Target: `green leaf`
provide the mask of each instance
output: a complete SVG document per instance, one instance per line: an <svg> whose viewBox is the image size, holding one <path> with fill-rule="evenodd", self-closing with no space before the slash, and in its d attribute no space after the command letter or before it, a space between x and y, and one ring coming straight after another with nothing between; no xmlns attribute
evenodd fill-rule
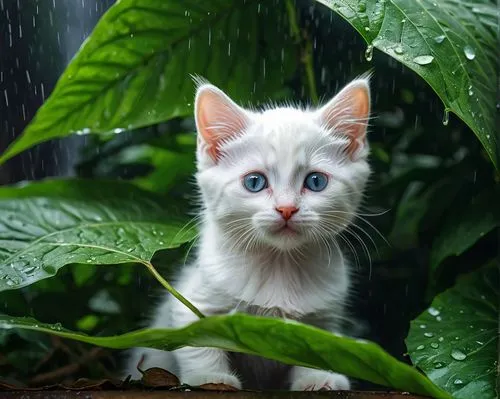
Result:
<svg viewBox="0 0 500 399"><path fill-rule="evenodd" d="M177 183L181 184L190 181L195 171L195 158L196 148L194 143L189 149L183 152L170 150L155 146L147 145L140 145L126 148L120 155L119 161L123 164L139 162L143 162L151 165L154 169L147 176L136 178L134 182L139 187L159 193L166 193Z"/></svg>
<svg viewBox="0 0 500 399"><path fill-rule="evenodd" d="M166 199L141 190L130 183L109 181L71 180L54 180L20 186L0 188L0 291L22 287L55 275L60 268L68 264L100 264L141 263L149 267L151 258L157 250L177 247L194 238L194 229L184 229L185 221L166 207Z"/></svg>
<svg viewBox="0 0 500 399"><path fill-rule="evenodd" d="M19 328L51 333L63 337L110 348L121 349L136 347L148 347L165 350L174 350L184 346L213 347L236 352L258 355L285 363L334 371L394 388L432 396L436 398L449 398L447 394L435 386L414 368L395 359L374 343L336 335L298 322L239 314L227 316L217 316L205 318L181 329L145 329L118 336L102 337L93 337L64 329L59 325L42 324L31 318L13 318L6 316L0 316L0 328Z"/></svg>
<svg viewBox="0 0 500 399"><path fill-rule="evenodd" d="M90 37L86 40L61 77L51 95L21 136L0 158L1 163L31 146L53 138L66 136L72 134L119 132L168 120L172 118L191 114L194 94L194 85L190 75L196 74L208 79L230 93L237 100L242 101L275 98L282 96L283 81L291 76L295 69L294 48L288 34L283 4L276 0L263 3L257 0L220 0L216 2L197 0L122 0L111 7L99 22Z"/></svg>
<svg viewBox="0 0 500 399"><path fill-rule="evenodd" d="M496 86L490 80L497 75L498 63L497 33L498 27L498 9L494 3L487 0L417 0L316 0L338 13L352 25L368 43L367 60L371 60L373 48L377 48L413 70L427 82L442 100L446 109L460 117L474 132L484 147L495 166L499 168L500 146L496 132L495 119ZM444 120L448 120L446 111Z"/></svg>
<svg viewBox="0 0 500 399"><path fill-rule="evenodd" d="M407 342L409 353L413 363L423 370L434 383L451 393L454 397L467 399L474 398L496 398L495 386L497 370L498 320L498 304L500 283L498 265L493 264L461 278L456 286L437 296L432 303L431 307L412 322Z"/></svg>
<svg viewBox="0 0 500 399"><path fill-rule="evenodd" d="M438 277L440 263L448 257L453 255L458 256L474 245L479 239L492 230L500 225L500 209L498 205L500 202L500 196L497 190L490 190L476 197L469 203L451 212L443 227L442 231L433 244L430 261L431 272L434 280Z"/></svg>

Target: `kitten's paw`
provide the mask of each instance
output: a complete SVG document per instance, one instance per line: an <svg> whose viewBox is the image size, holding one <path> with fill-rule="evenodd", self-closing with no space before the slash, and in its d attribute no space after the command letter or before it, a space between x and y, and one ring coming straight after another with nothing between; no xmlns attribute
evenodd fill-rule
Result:
<svg viewBox="0 0 500 399"><path fill-rule="evenodd" d="M242 388L242 385L238 378L234 375L226 373L190 373L185 375L181 377L181 382L193 386L198 386L211 383L214 384L222 384L229 385L235 388L240 389Z"/></svg>
<svg viewBox="0 0 500 399"><path fill-rule="evenodd" d="M350 390L350 385L349 380L344 375L318 370L310 370L310 372L302 374L299 378L292 382L291 387L291 391L308 391L331 390Z"/></svg>

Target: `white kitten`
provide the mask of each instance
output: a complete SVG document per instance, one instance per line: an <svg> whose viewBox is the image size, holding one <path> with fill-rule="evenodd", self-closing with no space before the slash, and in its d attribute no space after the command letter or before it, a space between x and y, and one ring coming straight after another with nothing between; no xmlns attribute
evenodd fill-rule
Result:
<svg viewBox="0 0 500 399"><path fill-rule="evenodd" d="M197 178L204 206L196 259L190 266L183 269L176 288L207 316L235 311L296 319L331 331L338 330L349 285L349 267L337 241L338 235L355 217L370 170L367 161L368 148L366 130L370 107L368 79L359 79L352 82L319 110L303 110L291 107L269 109L262 112L244 110L217 88L208 84L200 85L196 94L195 115L198 133ZM140 377L136 367L141 356L146 355L141 369L158 366L176 373L184 383L196 386L206 383L224 383L239 388L285 388L293 390L350 389L347 377L335 373L285 365L258 357L227 353L218 349L184 348L170 353L151 349L135 349L129 361L127 372L135 378ZM167 295L157 310L151 327L182 327L197 320L196 316L178 301Z"/></svg>

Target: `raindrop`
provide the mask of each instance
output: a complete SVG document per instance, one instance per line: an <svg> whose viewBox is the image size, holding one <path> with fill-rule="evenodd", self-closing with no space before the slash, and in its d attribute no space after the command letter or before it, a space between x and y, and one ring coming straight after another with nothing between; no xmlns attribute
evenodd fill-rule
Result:
<svg viewBox="0 0 500 399"><path fill-rule="evenodd" d="M399 45L395 47L394 52L397 54L403 54L404 51L401 45Z"/></svg>
<svg viewBox="0 0 500 399"><path fill-rule="evenodd" d="M370 28L367 26L363 29L368 32L370 31Z"/></svg>
<svg viewBox="0 0 500 399"><path fill-rule="evenodd" d="M439 344L435 342L434 342L430 344L431 348L436 349L439 347Z"/></svg>
<svg viewBox="0 0 500 399"><path fill-rule="evenodd" d="M430 332L426 332L425 331L424 336L428 338L432 338L434 335L434 334Z"/></svg>
<svg viewBox="0 0 500 399"><path fill-rule="evenodd" d="M460 379L455 379L453 383L456 385L462 385L463 383L464 382Z"/></svg>
<svg viewBox="0 0 500 399"><path fill-rule="evenodd" d="M418 56L413 59L413 63L414 62L420 65L427 65L431 63L434 59L434 57L429 55L421 55L423 56Z"/></svg>
<svg viewBox="0 0 500 399"><path fill-rule="evenodd" d="M438 35L440 36L436 36L434 39L435 42L439 44L443 42L445 38L445 35Z"/></svg>
<svg viewBox="0 0 500 399"><path fill-rule="evenodd" d="M135 249L133 248L128 248L127 251L128 252L130 253L131 252Z"/></svg>
<svg viewBox="0 0 500 399"><path fill-rule="evenodd" d="M62 327L61 323L56 323L52 325L50 325L50 329L59 331L63 328Z"/></svg>
<svg viewBox="0 0 500 399"><path fill-rule="evenodd" d="M484 343L480 341L476 341L477 344L479 345L483 345Z"/></svg>
<svg viewBox="0 0 500 399"><path fill-rule="evenodd" d="M424 345L421 345L417 346L416 350L422 350L426 347Z"/></svg>
<svg viewBox="0 0 500 399"><path fill-rule="evenodd" d="M420 324L420 326L418 326L422 329L425 329L427 326L424 324Z"/></svg>
<svg viewBox="0 0 500 399"><path fill-rule="evenodd" d="M442 123L444 126L447 126L449 122L449 109L445 109L444 112L443 116ZM463 313L463 311L460 312Z"/></svg>
<svg viewBox="0 0 500 399"><path fill-rule="evenodd" d="M12 286L17 285L15 281L11 279L7 279L6 283L8 286Z"/></svg>
<svg viewBox="0 0 500 399"><path fill-rule="evenodd" d="M463 361L467 356L465 353L458 349L453 349L451 352L451 357L456 360L459 361Z"/></svg>
<svg viewBox="0 0 500 399"><path fill-rule="evenodd" d="M441 316L437 316L436 319L436 321L440 322L442 320Z"/></svg>
<svg viewBox="0 0 500 399"><path fill-rule="evenodd" d="M372 60L373 56L373 45L369 44L371 45L368 45L365 51L365 57L366 61L370 62Z"/></svg>
<svg viewBox="0 0 500 399"><path fill-rule="evenodd" d="M475 51L470 45L466 45L463 50L465 55L468 60L473 60L475 57Z"/></svg>
<svg viewBox="0 0 500 399"><path fill-rule="evenodd" d="M439 342L443 342L444 340L444 338L443 337L439 337L438 340Z"/></svg>
<svg viewBox="0 0 500 399"><path fill-rule="evenodd" d="M445 367L445 363L437 361L438 362L434 362L434 367L435 369L439 369Z"/></svg>
<svg viewBox="0 0 500 399"><path fill-rule="evenodd" d="M435 308L431 307L428 309L428 313L432 316L436 316L440 314L440 311Z"/></svg>
<svg viewBox="0 0 500 399"><path fill-rule="evenodd" d="M29 267L28 267L22 270L22 272L26 274L27 275L31 275L39 268L36 266L31 266Z"/></svg>

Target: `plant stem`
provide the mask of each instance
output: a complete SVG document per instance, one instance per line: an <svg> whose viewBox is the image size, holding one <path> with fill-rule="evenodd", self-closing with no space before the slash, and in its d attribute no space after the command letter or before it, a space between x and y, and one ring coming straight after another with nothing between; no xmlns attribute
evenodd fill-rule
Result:
<svg viewBox="0 0 500 399"><path fill-rule="evenodd" d="M205 317L198 309L183 296L176 290L161 276L150 262L143 262L143 263L153 275L162 285L165 289L169 292L178 300L182 303L201 319Z"/></svg>
<svg viewBox="0 0 500 399"><path fill-rule="evenodd" d="M309 95L313 104L317 104L319 100L316 87L316 83L313 64L312 49L312 45L305 31L303 35L299 26L298 19L295 7L294 0L286 0L286 6L288 14L290 26L290 32L297 46L299 46L301 52L300 61L303 65L306 77L307 84L309 91Z"/></svg>

